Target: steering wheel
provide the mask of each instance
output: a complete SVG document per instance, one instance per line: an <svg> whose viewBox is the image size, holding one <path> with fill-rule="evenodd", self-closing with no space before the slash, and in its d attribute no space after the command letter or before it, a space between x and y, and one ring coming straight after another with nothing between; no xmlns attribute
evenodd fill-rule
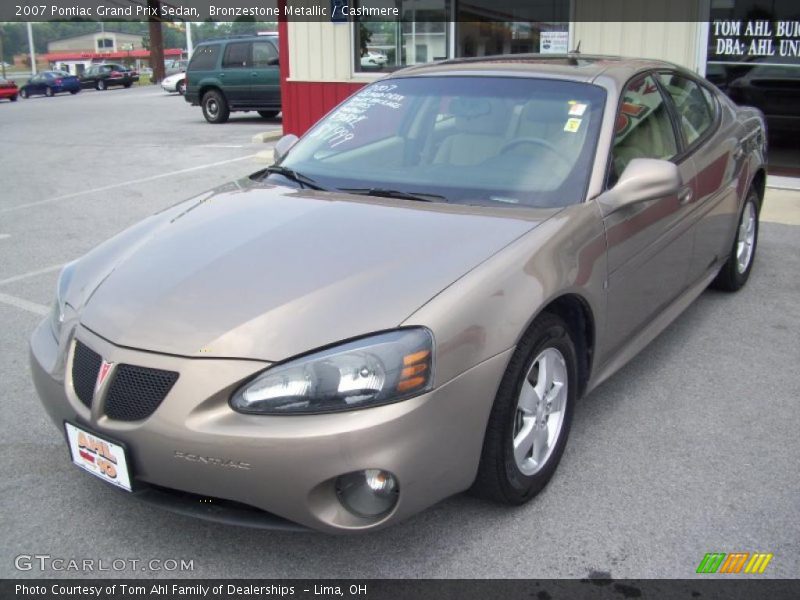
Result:
<svg viewBox="0 0 800 600"><path fill-rule="evenodd" d="M545 149L561 161L568 167L572 168L572 160L566 156L552 143L544 139L529 137L524 137L511 140L502 146L499 150L498 154L504 154L521 145L534 145Z"/></svg>

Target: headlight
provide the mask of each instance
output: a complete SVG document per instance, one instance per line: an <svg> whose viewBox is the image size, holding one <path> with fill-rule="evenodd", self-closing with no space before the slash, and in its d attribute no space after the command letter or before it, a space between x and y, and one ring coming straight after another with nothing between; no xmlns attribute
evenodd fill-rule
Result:
<svg viewBox="0 0 800 600"><path fill-rule="evenodd" d="M230 401L235 410L246 413L269 414L314 413L350 410L390 403L406 399L429 390L433 380L433 338L429 330L422 328L409 328L363 338L269 368L237 391Z"/></svg>
<svg viewBox="0 0 800 600"><path fill-rule="evenodd" d="M65 295L71 281L74 270L75 263L74 261L64 266L59 276L56 291L56 297L54 301L50 316L50 320L51 328L56 339L60 338L61 329L65 319Z"/></svg>

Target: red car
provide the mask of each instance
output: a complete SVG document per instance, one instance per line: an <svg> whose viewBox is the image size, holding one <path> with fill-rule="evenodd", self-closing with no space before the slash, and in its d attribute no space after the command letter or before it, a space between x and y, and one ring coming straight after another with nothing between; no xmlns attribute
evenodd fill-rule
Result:
<svg viewBox="0 0 800 600"><path fill-rule="evenodd" d="M18 88L15 82L13 81L0 78L0 99L7 98L14 102L17 100L18 94Z"/></svg>

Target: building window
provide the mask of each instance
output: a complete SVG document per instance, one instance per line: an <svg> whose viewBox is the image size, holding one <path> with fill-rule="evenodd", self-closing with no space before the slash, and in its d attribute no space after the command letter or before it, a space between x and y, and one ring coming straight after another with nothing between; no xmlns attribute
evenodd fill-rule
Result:
<svg viewBox="0 0 800 600"><path fill-rule="evenodd" d="M109 38L99 38L96 40L97 44L97 48L99 51L108 50L113 50L114 44L113 39Z"/></svg>
<svg viewBox="0 0 800 600"><path fill-rule="evenodd" d="M354 70L358 72L367 72L390 71L409 66L448 58L448 17L450 13L450 0L380 0L368 3L370 7L383 8L398 8L400 16L394 20L388 21L370 17L354 18L355 37Z"/></svg>
<svg viewBox="0 0 800 600"><path fill-rule="evenodd" d="M769 172L776 175L800 177L800 151L797 142L800 120L800 20L782 20L770 11L770 3L763 3L756 0L711 0L707 55L706 78L716 85L737 104L755 106L766 116L769 154L768 158Z"/></svg>
<svg viewBox="0 0 800 600"><path fill-rule="evenodd" d="M368 18L355 19L355 61L354 68L355 72L390 71L407 66L451 58L454 51L456 57L475 57L508 54L531 53L555 54L568 52L569 0L552 0L545 4L533 3L515 6L503 13L492 0L472 0L465 2L458 0L376 0L370 2L369 7L398 8L401 16L391 21ZM451 33L455 39L451 49Z"/></svg>

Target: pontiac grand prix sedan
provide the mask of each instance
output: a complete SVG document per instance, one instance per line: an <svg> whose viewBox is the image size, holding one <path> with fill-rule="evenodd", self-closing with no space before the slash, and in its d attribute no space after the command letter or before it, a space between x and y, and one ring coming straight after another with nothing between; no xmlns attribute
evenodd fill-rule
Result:
<svg viewBox="0 0 800 600"><path fill-rule="evenodd" d="M125 491L167 507L217 520L274 527L308 527L329 532L367 531L392 524L464 489L508 505L524 504L544 488L563 454L577 402L631 359L710 285L732 291L745 285L753 265L765 182L763 116L755 109L737 107L707 82L669 63L577 55L544 58L536 55L452 61L407 69L360 90L300 138L288 135L276 145L276 164L240 183L188 200L141 222L63 268L53 311L31 336L33 378L48 413L63 432L74 464Z"/></svg>

